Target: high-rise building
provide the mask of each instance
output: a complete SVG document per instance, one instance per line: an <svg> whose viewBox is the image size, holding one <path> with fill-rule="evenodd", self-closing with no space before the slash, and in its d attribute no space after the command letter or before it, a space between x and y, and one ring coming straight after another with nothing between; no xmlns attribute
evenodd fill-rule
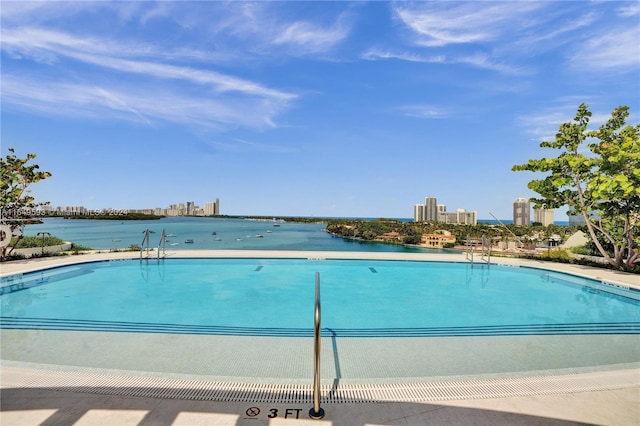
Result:
<svg viewBox="0 0 640 426"><path fill-rule="evenodd" d="M437 198L428 196L430 197L425 197L425 204L418 204L414 205L414 221L419 222L425 221L449 223L472 224L477 224L477 213L474 211L467 211L464 209L459 209L455 212L447 212L445 204L437 204Z"/></svg>
<svg viewBox="0 0 640 426"><path fill-rule="evenodd" d="M541 223L544 227L554 223L554 209L545 209L541 208L539 209L533 209L534 217L534 222Z"/></svg>
<svg viewBox="0 0 640 426"><path fill-rule="evenodd" d="M477 223L477 212L475 211L467 211L464 209L457 209L458 221L457 223L464 224L469 224L476 225Z"/></svg>
<svg viewBox="0 0 640 426"><path fill-rule="evenodd" d="M209 202L205 203L203 210L205 216L215 216L219 215L219 199L217 198L215 202Z"/></svg>
<svg viewBox="0 0 640 426"><path fill-rule="evenodd" d="M430 196L425 198L425 221L437 221L437 201L436 197L435 197Z"/></svg>
<svg viewBox="0 0 640 426"><path fill-rule="evenodd" d="M528 199L524 198L517 198L513 204L513 224L523 226L530 225L530 203Z"/></svg>

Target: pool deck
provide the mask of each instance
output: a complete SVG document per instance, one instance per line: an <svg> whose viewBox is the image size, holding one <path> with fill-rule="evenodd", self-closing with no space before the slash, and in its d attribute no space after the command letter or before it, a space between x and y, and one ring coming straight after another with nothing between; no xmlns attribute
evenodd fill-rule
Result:
<svg viewBox="0 0 640 426"><path fill-rule="evenodd" d="M326 414L323 420L309 420L308 412L311 407L307 400L279 402L246 399L240 402L221 398L202 400L183 398L151 397L131 392L132 384L123 379L109 384L109 392L105 392L103 383L81 380L92 375L83 375L70 384L64 373L37 366L19 366L3 362L0 366L0 425L278 425L282 424L311 425L466 425L563 425L586 424L609 425L640 425L640 369L634 367L608 371L573 374L528 384L532 388L544 382L548 388L544 391L500 396L491 391L492 381L468 383L487 392L484 396L441 398L381 398L376 401L341 401L322 404ZM166 251L166 258L181 257L282 258L408 260L468 262L464 254L443 254L356 252L201 250ZM492 263L505 265L534 267L572 274L601 281L640 289L640 278L636 275L585 266L498 257L492 257ZM101 253L24 260L2 263L0 275L4 276L81 262L137 258L141 255L135 252ZM566 385L579 382L581 386ZM176 383L166 382L168 387Z"/></svg>

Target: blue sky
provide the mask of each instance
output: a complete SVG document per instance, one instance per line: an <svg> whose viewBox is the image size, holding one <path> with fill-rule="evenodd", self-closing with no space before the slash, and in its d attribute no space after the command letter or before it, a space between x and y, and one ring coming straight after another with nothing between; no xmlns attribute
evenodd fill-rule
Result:
<svg viewBox="0 0 640 426"><path fill-rule="evenodd" d="M220 198L222 214L378 217L412 217L414 205L433 195L450 210L461 208L478 211L478 218L510 218L514 198L535 196L526 183L540 175L511 171L512 165L556 153L539 148L540 141L553 138L560 123L571 119L582 101L590 106L593 126L601 125L616 106L629 105L632 124L638 123L640 106L640 7L638 1L377 2L76 2L1 2L2 42L2 155L12 146L20 157L35 152L38 164L54 176L31 187L34 196L55 206L82 205L88 208L153 208L190 200L199 205ZM559 209L555 220L566 220L564 209Z"/></svg>

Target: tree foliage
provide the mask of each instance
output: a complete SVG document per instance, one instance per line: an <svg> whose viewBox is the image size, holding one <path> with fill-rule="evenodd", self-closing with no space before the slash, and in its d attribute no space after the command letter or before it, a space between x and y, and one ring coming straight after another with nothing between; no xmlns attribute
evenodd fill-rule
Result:
<svg viewBox="0 0 640 426"><path fill-rule="evenodd" d="M3 225L10 225L12 235L16 229L22 227L24 219L31 217L36 208L47 203L36 203L34 197L30 194L29 186L51 176L51 172L41 171L37 164L26 165L32 160L36 158L36 154L27 154L25 158L18 158L13 148L8 148L9 154L4 158L0 158L0 213ZM19 235L15 243L9 247L2 247L2 259L11 253L23 235Z"/></svg>
<svg viewBox="0 0 640 426"><path fill-rule="evenodd" d="M568 215L583 215L591 239L598 250L610 265L617 269L632 269L638 262L640 215L640 125L626 125L626 120L629 115L628 107L622 106L614 109L609 120L597 130L587 130L591 114L586 104L580 104L573 121L561 124L554 141L544 141L539 145L543 148L557 149L561 152L557 156L528 161L524 164L512 166L514 171L546 172L547 177L529 182L528 187L539 194L541 198L532 198L536 208L557 208L568 205Z"/></svg>

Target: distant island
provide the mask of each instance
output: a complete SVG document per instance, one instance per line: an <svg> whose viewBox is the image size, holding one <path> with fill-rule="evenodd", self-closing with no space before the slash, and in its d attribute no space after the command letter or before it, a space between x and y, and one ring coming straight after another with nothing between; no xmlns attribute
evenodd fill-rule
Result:
<svg viewBox="0 0 640 426"><path fill-rule="evenodd" d="M569 226L532 224L527 226L508 224L499 225L486 223L470 224L450 224L439 222L407 222L394 219L386 219L382 218L373 220L339 219L328 220L326 231L335 236L345 238L371 242L402 245L427 245L447 248L462 245L468 240L478 240L484 236L496 240L506 240L516 238L533 247L538 242L554 235L563 240L581 228L574 226Z"/></svg>

